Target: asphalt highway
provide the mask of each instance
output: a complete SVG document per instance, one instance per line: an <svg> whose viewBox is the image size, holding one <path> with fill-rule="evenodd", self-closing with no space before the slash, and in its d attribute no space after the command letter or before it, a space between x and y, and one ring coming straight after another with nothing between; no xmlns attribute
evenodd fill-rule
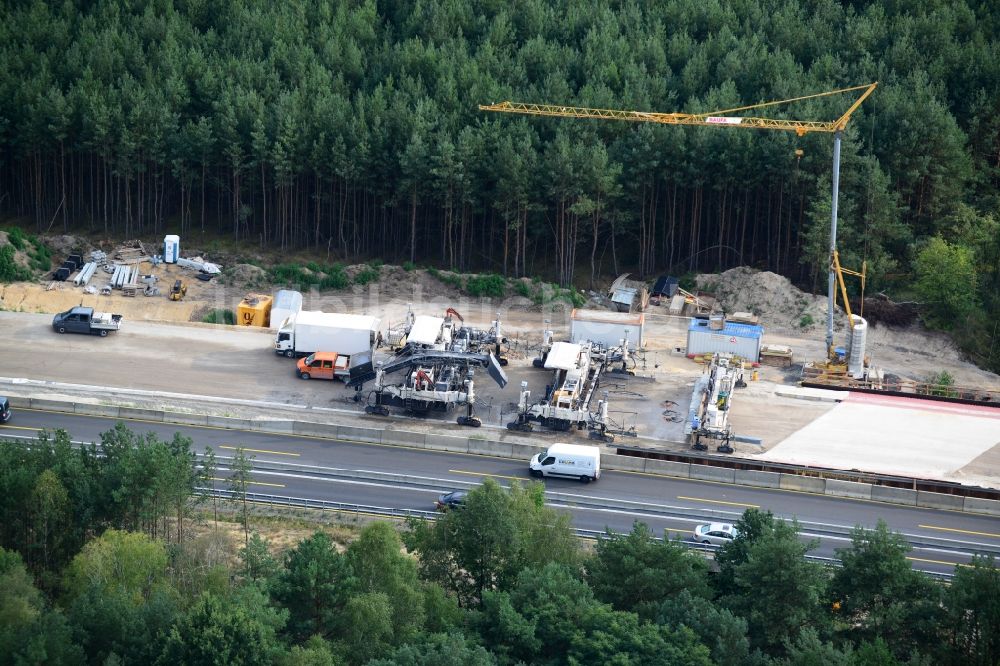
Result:
<svg viewBox="0 0 1000 666"><path fill-rule="evenodd" d="M948 511L896 506L781 490L755 488L634 473L605 471L597 484L553 479L544 481L551 505L570 512L575 526L581 529L627 531L636 519L648 524L657 532L688 538L694 526L708 521L733 522L749 506L771 511L781 518L799 520L803 538L820 540L812 554L835 558L837 549L850 544L846 532L857 524L872 528L880 519L918 545L909 555L915 567L929 572L950 573L956 564L966 564L975 552L1000 551L1000 519ZM383 445L362 444L317 438L126 420L125 424L138 433L152 432L167 440L177 431L192 438L197 452L211 445L219 460L221 477L225 477L227 460L241 447L254 458L252 493L405 509L431 510L437 494L491 477L505 485L515 481L530 482L526 461ZM76 442L100 441L100 433L112 428L114 419L18 408L10 423L0 426L0 438L33 438L40 429L65 429Z"/></svg>

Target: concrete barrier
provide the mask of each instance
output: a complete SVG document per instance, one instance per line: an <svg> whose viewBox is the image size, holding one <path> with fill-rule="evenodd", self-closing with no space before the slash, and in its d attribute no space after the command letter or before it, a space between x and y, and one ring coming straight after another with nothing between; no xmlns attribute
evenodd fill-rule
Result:
<svg viewBox="0 0 1000 666"><path fill-rule="evenodd" d="M27 409L31 407L31 399L27 397L15 396L8 396L9 401L11 407L16 408L23 408Z"/></svg>
<svg viewBox="0 0 1000 666"><path fill-rule="evenodd" d="M426 448L443 451L463 453L467 453L469 449L469 440L465 438L444 435L432 434L426 435Z"/></svg>
<svg viewBox="0 0 1000 666"><path fill-rule="evenodd" d="M666 476L680 478L689 478L691 463L646 459L644 469L645 473L658 474Z"/></svg>
<svg viewBox="0 0 1000 666"><path fill-rule="evenodd" d="M164 422L182 425L201 426L206 426L208 417L202 414L193 414L170 412L164 412Z"/></svg>
<svg viewBox="0 0 1000 666"><path fill-rule="evenodd" d="M689 478L703 480L713 481L732 484L735 483L735 469L719 468L701 465L690 464Z"/></svg>
<svg viewBox="0 0 1000 666"><path fill-rule="evenodd" d="M294 434L294 425L292 421L284 420L268 420L266 421L252 421L251 429L255 431L278 434Z"/></svg>
<svg viewBox="0 0 1000 666"><path fill-rule="evenodd" d="M976 513L1000 517L1000 501L970 497L964 498L963 511L969 513Z"/></svg>
<svg viewBox="0 0 1000 666"><path fill-rule="evenodd" d="M252 422L248 419L238 419L234 418L209 416L206 420L206 426L220 429L250 431Z"/></svg>
<svg viewBox="0 0 1000 666"><path fill-rule="evenodd" d="M780 474L780 479L779 486L781 489L820 494L824 494L826 480L822 478L801 476L785 474Z"/></svg>
<svg viewBox="0 0 1000 666"><path fill-rule="evenodd" d="M337 428L337 434L338 438L349 441L353 441L371 443L381 443L381 437L382 431L378 429L339 425Z"/></svg>
<svg viewBox="0 0 1000 666"><path fill-rule="evenodd" d="M294 422L293 431L295 435L306 437L313 437L325 439L337 439L338 435L338 426L331 424L324 424L308 422Z"/></svg>
<svg viewBox="0 0 1000 666"><path fill-rule="evenodd" d="M508 458L512 457L512 445L507 443L493 440L483 440L468 438L468 453L491 456Z"/></svg>
<svg viewBox="0 0 1000 666"><path fill-rule="evenodd" d="M965 497L917 490L917 497L916 506L928 508L943 509L962 511L964 506Z"/></svg>
<svg viewBox="0 0 1000 666"><path fill-rule="evenodd" d="M542 447L520 444L512 443L509 444L512 458L524 461L525 463L538 452L542 451Z"/></svg>
<svg viewBox="0 0 1000 666"><path fill-rule="evenodd" d="M736 484L763 488L780 488L780 483L781 475L778 473L753 470L735 470L734 481Z"/></svg>
<svg viewBox="0 0 1000 666"><path fill-rule="evenodd" d="M827 479L825 484L824 495L831 496L870 500L872 496L872 485L864 483L833 479Z"/></svg>
<svg viewBox="0 0 1000 666"><path fill-rule="evenodd" d="M164 418L164 414L162 410L143 409L127 407L120 407L118 417L124 419L158 422L163 422Z"/></svg>
<svg viewBox="0 0 1000 666"><path fill-rule="evenodd" d="M644 471L646 459L638 457L613 454L602 454L601 459L602 468L608 470L640 472Z"/></svg>
<svg viewBox="0 0 1000 666"><path fill-rule="evenodd" d="M77 414L119 419L120 412L120 408L113 405L100 405L81 403L73 403L73 412Z"/></svg>
<svg viewBox="0 0 1000 666"><path fill-rule="evenodd" d="M61 412L73 412L75 403L56 400L52 400L39 398L29 398L29 407L32 409L45 410Z"/></svg>
<svg viewBox="0 0 1000 666"><path fill-rule="evenodd" d="M910 506L916 506L917 495L917 491L911 489L874 485L871 489L871 499L880 502Z"/></svg>
<svg viewBox="0 0 1000 666"><path fill-rule="evenodd" d="M382 432L382 443L403 446L419 448L426 448L426 435L422 433L400 430L386 430Z"/></svg>

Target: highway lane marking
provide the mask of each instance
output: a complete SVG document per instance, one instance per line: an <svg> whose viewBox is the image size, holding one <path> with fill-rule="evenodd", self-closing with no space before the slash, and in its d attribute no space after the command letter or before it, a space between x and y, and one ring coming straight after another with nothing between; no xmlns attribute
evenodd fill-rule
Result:
<svg viewBox="0 0 1000 666"><path fill-rule="evenodd" d="M13 426L9 425L0 425L0 428L9 429L29 430L38 431L45 429L46 428L40 427Z"/></svg>
<svg viewBox="0 0 1000 666"><path fill-rule="evenodd" d="M256 485L274 487L282 488L287 487L283 484L279 484L263 482L253 481L247 481L248 485ZM215 477L213 477L209 480L216 481L229 481L230 479Z"/></svg>
<svg viewBox="0 0 1000 666"><path fill-rule="evenodd" d="M156 421L145 419L112 417L36 408L23 407L18 410L92 419L136 422L179 426L195 429L223 430L233 432L242 432L254 435L271 435L333 443L401 449L433 454L465 456L509 461L514 458L495 455L452 451L443 451L402 444L369 442L332 437L313 436L289 433L271 433L242 429L192 424L170 421ZM826 502L839 503L868 503L890 508L906 508L886 502L856 498L837 497L786 488L765 488L701 479L692 479L645 472L625 470L606 470L612 474L628 474L651 477L662 480L701 485L709 484L743 488L750 491L761 491L769 493L783 493L807 495L821 499ZM956 509L949 509L920 507L919 509L956 513L967 516L966 512Z"/></svg>
<svg viewBox="0 0 1000 666"><path fill-rule="evenodd" d="M936 526L918 524L918 528L946 531L987 537L996 538L1000 538L1000 534L967 530L955 528L940 527Z"/></svg>
<svg viewBox="0 0 1000 666"><path fill-rule="evenodd" d="M302 454L297 453L268 450L244 447L239 447L227 445L220 445L219 448L233 450L237 451L241 450L251 452L290 456L298 457Z"/></svg>
<svg viewBox="0 0 1000 666"><path fill-rule="evenodd" d="M738 502L733 502L707 499L684 496L677 496L677 499L726 505L747 507L754 508L760 508L760 505Z"/></svg>
<svg viewBox="0 0 1000 666"><path fill-rule="evenodd" d="M957 562L952 562L928 559L923 558L907 557L906 559L917 562L930 563L945 565L950 566L954 566L971 567L971 565L963 563Z"/></svg>
<svg viewBox="0 0 1000 666"><path fill-rule="evenodd" d="M525 477L519 477L502 475L496 474L475 472L451 469L449 469L449 473L463 474L484 477L509 479L519 481L524 481Z"/></svg>

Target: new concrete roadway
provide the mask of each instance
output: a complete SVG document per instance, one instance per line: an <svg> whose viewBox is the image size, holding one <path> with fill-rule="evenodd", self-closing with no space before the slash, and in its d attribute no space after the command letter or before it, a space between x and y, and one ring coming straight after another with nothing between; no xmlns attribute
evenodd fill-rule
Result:
<svg viewBox="0 0 1000 666"><path fill-rule="evenodd" d="M636 473L604 471L599 482L590 484L561 480L545 480L549 503L572 514L574 525L580 529L627 531L636 519L647 523L658 533L666 532L688 538L694 525L714 520L732 523L748 506L772 511L779 517L799 520L804 537L820 539L815 555L835 558L835 550L849 545L848 531L857 524L872 528L880 518L916 545L909 556L916 568L935 573L951 573L956 564L966 564L976 552L1000 553L1000 519L948 511L897 506L773 489L762 489ZM439 493L493 478L503 484L531 481L527 461L339 441L318 438L124 420L129 427L139 433L151 432L166 440L178 432L192 438L196 451L211 445L220 461L220 476L225 477L227 460L241 447L255 459L251 490L256 493L404 509L428 510ZM64 429L77 442L99 441L100 434L114 426L112 419L36 410L18 409L12 422L0 427L0 438L34 438L40 429Z"/></svg>

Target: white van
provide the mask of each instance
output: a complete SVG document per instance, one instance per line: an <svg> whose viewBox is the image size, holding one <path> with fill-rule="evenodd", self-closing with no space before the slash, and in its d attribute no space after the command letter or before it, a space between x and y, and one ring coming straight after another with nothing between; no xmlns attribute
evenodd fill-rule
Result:
<svg viewBox="0 0 1000 666"><path fill-rule="evenodd" d="M576 478L583 482L597 481L600 477L600 448L596 446L579 445L562 443L558 443L550 446L548 450L532 457L529 463L529 468L532 476L539 477L555 476L560 477Z"/></svg>

